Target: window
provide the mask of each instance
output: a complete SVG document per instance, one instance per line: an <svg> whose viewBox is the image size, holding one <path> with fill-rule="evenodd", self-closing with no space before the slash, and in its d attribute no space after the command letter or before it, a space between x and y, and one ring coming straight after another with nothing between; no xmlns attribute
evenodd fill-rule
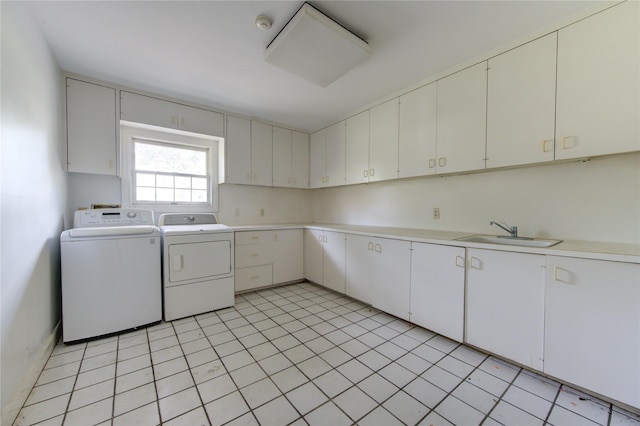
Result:
<svg viewBox="0 0 640 426"><path fill-rule="evenodd" d="M218 147L221 142L219 138L123 122L121 129L122 155L121 172L123 196L123 204L135 207L166 211L217 211L217 171Z"/></svg>

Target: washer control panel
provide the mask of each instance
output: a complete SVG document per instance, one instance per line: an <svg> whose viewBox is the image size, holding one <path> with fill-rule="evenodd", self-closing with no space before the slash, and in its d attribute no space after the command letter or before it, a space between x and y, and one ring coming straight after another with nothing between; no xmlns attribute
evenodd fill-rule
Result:
<svg viewBox="0 0 640 426"><path fill-rule="evenodd" d="M93 227L116 226L154 225L153 211L142 209L90 209L86 210L77 210L74 214L74 228Z"/></svg>

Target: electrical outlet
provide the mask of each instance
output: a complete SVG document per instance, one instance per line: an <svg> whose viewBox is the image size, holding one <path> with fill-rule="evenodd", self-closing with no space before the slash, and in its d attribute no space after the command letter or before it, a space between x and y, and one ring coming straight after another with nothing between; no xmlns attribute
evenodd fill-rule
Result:
<svg viewBox="0 0 640 426"><path fill-rule="evenodd" d="M440 219L440 212L439 208L433 208L433 219Z"/></svg>
<svg viewBox="0 0 640 426"><path fill-rule="evenodd" d="M234 211L235 217L239 217L240 215L240 210L239 208L235 208L235 213Z"/></svg>

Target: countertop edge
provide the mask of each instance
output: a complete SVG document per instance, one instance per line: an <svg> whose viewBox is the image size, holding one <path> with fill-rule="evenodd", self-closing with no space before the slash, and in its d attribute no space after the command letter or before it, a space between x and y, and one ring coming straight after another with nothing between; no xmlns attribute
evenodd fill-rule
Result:
<svg viewBox="0 0 640 426"><path fill-rule="evenodd" d="M253 225L229 226L234 231L251 231L297 229L315 229L381 238L388 238L413 242L492 250L545 255L580 258L640 264L640 245L592 241L566 240L552 247L542 248L467 242L456 239L476 234L467 232L431 230L423 229L399 228L352 225L307 223L298 223L296 224L275 224Z"/></svg>

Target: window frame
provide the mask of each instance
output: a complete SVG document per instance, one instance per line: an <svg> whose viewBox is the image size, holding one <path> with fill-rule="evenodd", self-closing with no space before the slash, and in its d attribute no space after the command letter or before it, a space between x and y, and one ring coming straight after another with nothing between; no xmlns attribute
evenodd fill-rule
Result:
<svg viewBox="0 0 640 426"><path fill-rule="evenodd" d="M224 139L219 137L193 133L130 122L120 121L121 139L121 162L120 173L122 192L122 203L124 208L144 208L160 212L212 212L217 213L219 209L218 200L218 174L220 147L224 145ZM209 188L209 203L134 201L135 187L135 179L133 175L135 171L134 154L135 140L146 141L181 148L189 148L204 149L207 153Z"/></svg>

